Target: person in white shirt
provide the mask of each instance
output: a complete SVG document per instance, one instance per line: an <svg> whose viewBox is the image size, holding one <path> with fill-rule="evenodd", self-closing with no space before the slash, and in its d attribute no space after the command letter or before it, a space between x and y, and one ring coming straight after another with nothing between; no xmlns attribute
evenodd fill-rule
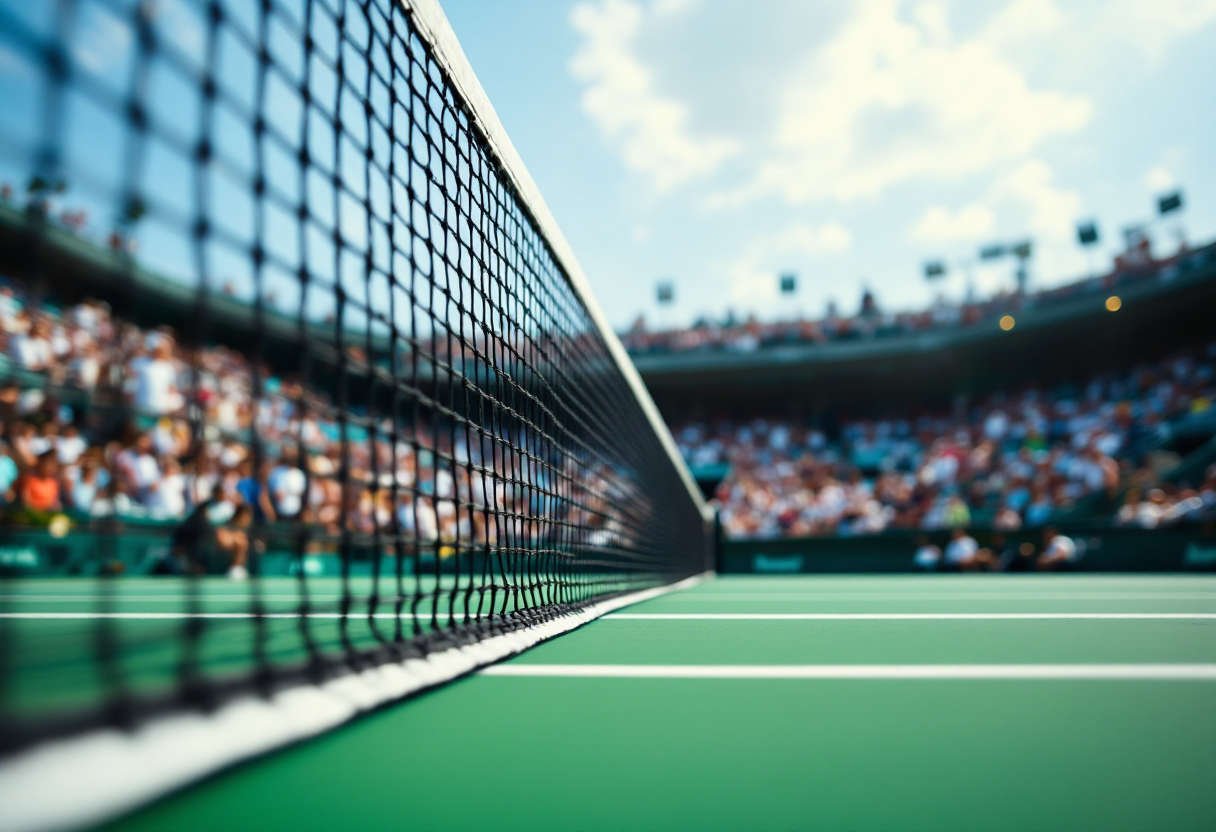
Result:
<svg viewBox="0 0 1216 832"><path fill-rule="evenodd" d="M1070 538L1061 534L1053 527L1048 527L1043 532L1044 548L1037 561L1037 569L1042 570L1056 570L1066 568L1076 563L1079 558L1076 543Z"/></svg>
<svg viewBox="0 0 1216 832"><path fill-rule="evenodd" d="M88 445L85 439L80 436L78 428L73 424L69 423L63 428L62 432L54 441L60 462L64 465L73 465L87 449Z"/></svg>
<svg viewBox="0 0 1216 832"><path fill-rule="evenodd" d="M133 403L137 410L146 415L161 415L171 413L180 409L184 401L177 389L177 369L172 359L172 347L168 339L159 341L152 356L134 364L135 385Z"/></svg>
<svg viewBox="0 0 1216 832"><path fill-rule="evenodd" d="M184 516L187 509L186 487L187 481L177 460L169 458L164 462L162 476L148 486L146 503L152 517L159 519L172 519Z"/></svg>
<svg viewBox="0 0 1216 832"><path fill-rule="evenodd" d="M276 514L283 519L293 519L299 515L303 507L303 499L307 489L307 479L305 473L297 464L297 454L294 447L288 446L283 449L282 462L271 470L267 482Z"/></svg>
<svg viewBox="0 0 1216 832"><path fill-rule="evenodd" d="M152 440L148 434L141 434L133 446L120 452L117 461L128 489L138 497L146 494L148 488L160 478L160 466L153 454Z"/></svg>
<svg viewBox="0 0 1216 832"><path fill-rule="evenodd" d="M942 555L941 548L929 542L928 538L922 535L918 539L913 561L916 568L927 571L935 570L941 561Z"/></svg>
<svg viewBox="0 0 1216 832"><path fill-rule="evenodd" d="M102 364L102 353L100 347L94 343L88 343L81 347L77 354L69 363L72 375L79 385L87 390L95 387L99 380Z"/></svg>
<svg viewBox="0 0 1216 832"><path fill-rule="evenodd" d="M978 543L974 538L966 534L965 530L957 527L952 533L951 539L944 550L944 563L951 567L959 569L968 568L978 551Z"/></svg>
<svg viewBox="0 0 1216 832"><path fill-rule="evenodd" d="M18 365L24 369L41 372L50 369L54 358L50 337L50 326L46 321L39 319L32 324L28 333L13 335L9 341L9 351L11 356Z"/></svg>
<svg viewBox="0 0 1216 832"><path fill-rule="evenodd" d="M11 286L0 286L0 328L7 332L17 331L16 324L19 315L24 305L16 297Z"/></svg>
<svg viewBox="0 0 1216 832"><path fill-rule="evenodd" d="M965 529L957 528L951 532L951 541L947 544L943 556L943 563L946 567L963 571L974 571L984 568L992 569L995 563L992 553L987 549L980 549L976 540L966 533Z"/></svg>

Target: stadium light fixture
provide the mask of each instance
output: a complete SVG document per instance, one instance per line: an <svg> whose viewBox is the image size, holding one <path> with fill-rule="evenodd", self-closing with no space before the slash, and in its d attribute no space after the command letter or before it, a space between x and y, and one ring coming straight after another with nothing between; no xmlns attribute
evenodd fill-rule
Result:
<svg viewBox="0 0 1216 832"><path fill-rule="evenodd" d="M792 273L785 273L780 276L780 290L783 295L789 295L796 293L797 284L796 275Z"/></svg>
<svg viewBox="0 0 1216 832"><path fill-rule="evenodd" d="M671 304L674 300L674 288L673 284L668 282L658 284L657 291L657 299L660 304Z"/></svg>
<svg viewBox="0 0 1216 832"><path fill-rule="evenodd" d="M1007 332L1013 329L1015 325L1015 320L1013 316L1009 315L1003 315L999 321L999 325L1002 330Z"/></svg>
<svg viewBox="0 0 1216 832"><path fill-rule="evenodd" d="M946 264L939 259L934 261L929 261L924 264L924 275L925 279L930 280L938 279L944 277L947 271Z"/></svg>
<svg viewBox="0 0 1216 832"><path fill-rule="evenodd" d="M1181 220L1181 214L1185 206L1183 193L1179 188L1171 192L1159 195L1157 199L1157 206L1159 218L1164 219L1170 215L1174 220L1174 226L1173 231L1177 238L1180 252L1186 247L1186 236Z"/></svg>
<svg viewBox="0 0 1216 832"><path fill-rule="evenodd" d="M1122 304L1121 298L1115 294L1106 299L1105 303L1105 307L1108 311L1113 312L1117 311L1121 308Z"/></svg>
<svg viewBox="0 0 1216 832"><path fill-rule="evenodd" d="M1179 190L1158 197L1158 213L1163 216L1178 211L1182 209L1184 204L1182 192Z"/></svg>

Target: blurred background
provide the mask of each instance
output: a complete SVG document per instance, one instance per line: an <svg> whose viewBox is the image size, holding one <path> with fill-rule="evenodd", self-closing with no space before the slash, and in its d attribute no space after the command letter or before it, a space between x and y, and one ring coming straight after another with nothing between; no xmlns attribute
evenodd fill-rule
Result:
<svg viewBox="0 0 1216 832"><path fill-rule="evenodd" d="M983 568L1029 567L1048 525L1066 529L1093 570L1216 567L1216 408L1216 248L1216 113L1206 104L1216 93L1216 2L880 2L850 3L551 0L514 4L451 0L443 5L463 48L677 440L701 490L719 505L724 570L907 569L941 564L955 529L992 556ZM362 260L336 262L326 234L298 241L295 214L269 209L258 227L250 194L217 176L215 228L236 244L209 245L199 261L188 143L175 132L206 110L196 89L157 66L146 90L164 133L141 154L143 196L114 210L128 151L119 110L137 40L107 3L84 3L78 11L71 58L89 89L62 97L67 119L59 125L37 56L18 35L0 44L6 156L0 163L3 228L19 237L29 205L45 213L73 265L59 283L33 289L18 268L0 276L5 428L0 494L17 504L16 476L52 447L64 469L64 505L92 517L97 460L124 454L149 469L130 473L130 514L177 522L190 511L189 472L156 460L189 444L188 432L150 420L103 452L105 431L82 429L70 406L106 379L126 378L141 408L156 416L182 411L172 389L190 364L172 329L200 325L190 306L203 287L218 299L208 323L239 349L207 353L200 383L212 389L207 417L234 430L248 422L248 331L237 323L258 294L268 315L372 330L383 325L361 311L389 306L387 282L359 280ZM115 253L134 254L151 278L122 290L134 353L117 352L110 299L82 278ZM157 29L185 66L204 59L203 21L192 4L156 4ZM241 124L220 123L215 153L246 169L254 160ZM264 160L267 183L288 196L302 189L294 161L275 151ZM8 5L16 32L53 33L51 7ZM268 122L290 133L299 119L290 94L267 92ZM457 520L421 506L406 523L455 540ZM263 478L240 453L216 464L253 493ZM337 471L338 423L322 420L313 432L332 447L318 477ZM336 221L345 240L365 239L358 206L344 203ZM249 69L235 58L218 64L220 86L248 87ZM310 210L328 223L334 211L325 184L308 181ZM246 244L256 226L271 266L258 275ZM269 31L274 59L293 65L288 38ZM270 439L290 430L291 408L280 402ZM61 160L37 150L45 135L63 135ZM296 394L265 367L276 402ZM319 499L332 522L342 514L338 492ZM172 485L140 498L144 484L165 474ZM341 283L348 294L342 310L324 285ZM295 275L307 263L315 282L306 291Z"/></svg>
<svg viewBox="0 0 1216 832"><path fill-rule="evenodd" d="M702 487L721 506L725 570L911 569L917 550L929 566L957 527L994 552L993 569L1031 565L1015 553L1040 549L1045 526L1066 527L1091 568L1210 568L1216 556L1210 525L1216 499L1213 300L1216 293L1216 160L1202 150L1216 140L1216 116L1198 103L1214 94L1216 3L984 2L742 3L683 0L532 3L523 8L456 0L445 5L466 51L587 271ZM523 55L512 35L544 32ZM1159 531L1150 551L1139 535Z"/></svg>

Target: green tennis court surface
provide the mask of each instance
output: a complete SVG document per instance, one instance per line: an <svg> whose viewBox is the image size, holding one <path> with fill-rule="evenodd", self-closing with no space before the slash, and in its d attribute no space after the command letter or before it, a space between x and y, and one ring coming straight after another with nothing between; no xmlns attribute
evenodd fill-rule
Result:
<svg viewBox="0 0 1216 832"><path fill-rule="evenodd" d="M673 830L924 829L944 830L1213 829L1216 798L1216 579L1205 577L1029 577L724 578L629 608L494 668L315 740L233 769L113 824L114 830ZM841 678L749 678L753 671L823 673L826 667ZM678 673L716 674L720 678L671 678ZM749 618L776 613L817 618Z"/></svg>
<svg viewBox="0 0 1216 832"><path fill-rule="evenodd" d="M398 619L393 576L350 579L351 606L342 614L343 585L338 578L310 578L306 586L291 578L265 579L257 586L216 579L153 578L101 582L90 579L8 581L0 592L0 614L7 618L10 674L6 705L19 715L37 716L86 705L102 699L114 677L120 679L127 692L156 695L170 692L178 682L181 663L189 658L211 677L250 672L257 659L257 634L250 611L255 600L262 605L265 661L280 666L307 660L311 646L321 653L341 652L345 643L362 650L393 637L399 622L406 636L465 615L517 609L519 599L507 591L475 597L446 575L436 595L434 577L406 578L406 587L417 595L404 602ZM113 678L103 675L96 656L101 627L111 645ZM307 618L301 622L300 611L306 602Z"/></svg>

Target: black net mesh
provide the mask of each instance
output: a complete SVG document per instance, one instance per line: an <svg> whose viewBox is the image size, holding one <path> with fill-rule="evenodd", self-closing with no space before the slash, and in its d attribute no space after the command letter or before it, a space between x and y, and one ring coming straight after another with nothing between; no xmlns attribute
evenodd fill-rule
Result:
<svg viewBox="0 0 1216 832"><path fill-rule="evenodd" d="M406 7L388 0L147 1L91 0L33 3L0 1L0 339L0 448L1 694L6 749L98 723L132 725L164 709L212 707L237 691L268 691L387 661L417 657L566 614L597 600L701 572L706 542L698 507L591 315L459 90Z"/></svg>

